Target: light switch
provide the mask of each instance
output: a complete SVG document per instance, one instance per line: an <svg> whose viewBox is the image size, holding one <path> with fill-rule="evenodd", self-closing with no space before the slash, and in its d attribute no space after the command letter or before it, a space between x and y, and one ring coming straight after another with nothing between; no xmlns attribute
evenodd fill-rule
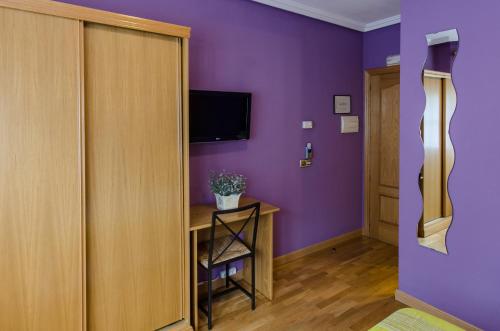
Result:
<svg viewBox="0 0 500 331"><path fill-rule="evenodd" d="M341 133L355 133L359 132L359 117L357 116L341 116Z"/></svg>
<svg viewBox="0 0 500 331"><path fill-rule="evenodd" d="M313 127L313 121L303 121L302 124L302 128L305 129L312 129Z"/></svg>

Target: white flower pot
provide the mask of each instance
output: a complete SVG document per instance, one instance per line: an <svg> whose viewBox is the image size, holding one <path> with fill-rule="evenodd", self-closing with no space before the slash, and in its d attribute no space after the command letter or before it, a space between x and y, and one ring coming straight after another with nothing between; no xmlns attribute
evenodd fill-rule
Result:
<svg viewBox="0 0 500 331"><path fill-rule="evenodd" d="M216 199L217 207L220 210L226 210L231 209L238 208L240 196L241 196L241 192L240 194L235 194L228 196L222 196L218 194L215 194Z"/></svg>

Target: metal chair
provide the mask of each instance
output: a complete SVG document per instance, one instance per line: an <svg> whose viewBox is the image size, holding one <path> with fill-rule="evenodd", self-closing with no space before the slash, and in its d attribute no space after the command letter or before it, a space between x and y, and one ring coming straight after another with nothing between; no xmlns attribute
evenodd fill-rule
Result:
<svg viewBox="0 0 500 331"><path fill-rule="evenodd" d="M234 290L239 289L251 299L251 307L254 311L256 307L255 282L255 261L257 232L260 213L260 202L242 207L229 210L217 211L213 212L210 233L210 241L200 244L198 261L199 265L208 272L208 297L206 301L208 310L204 308L204 302L200 302L199 308L208 317L208 328L212 329L212 311L213 299L226 294ZM251 293L244 288L229 276L229 264L247 258L251 258ZM225 283L226 289L216 294L212 293L212 271L219 266L225 266L226 274ZM248 213L248 218L242 222L243 224L236 233L227 223L223 218L229 218L236 213ZM231 235L216 238L216 228L220 228L225 230ZM251 240L249 244L244 239L243 235L245 230L249 228L252 223L254 224L253 229L244 234L247 236L251 235ZM235 286L229 288L230 283Z"/></svg>

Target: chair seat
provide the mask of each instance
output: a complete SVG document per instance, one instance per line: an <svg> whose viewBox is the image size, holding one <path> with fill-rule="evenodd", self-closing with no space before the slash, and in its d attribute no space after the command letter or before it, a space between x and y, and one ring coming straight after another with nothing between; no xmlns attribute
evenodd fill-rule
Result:
<svg viewBox="0 0 500 331"><path fill-rule="evenodd" d="M213 256L212 258L214 259L213 263L216 264L249 254L252 252L243 244L237 240L233 241L231 244L219 258L217 258L226 247L231 243L232 237L230 236L226 236L214 240ZM198 251L199 252L198 261L206 268L208 268L208 260L209 242L204 242L200 244Z"/></svg>

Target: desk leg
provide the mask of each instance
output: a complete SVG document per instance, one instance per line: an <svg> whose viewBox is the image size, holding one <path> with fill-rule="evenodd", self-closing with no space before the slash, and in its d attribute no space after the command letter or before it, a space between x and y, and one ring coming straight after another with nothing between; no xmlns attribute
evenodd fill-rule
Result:
<svg viewBox="0 0 500 331"><path fill-rule="evenodd" d="M258 228L256 248L256 290L270 300L273 300L273 214L260 216ZM246 258L244 272L244 278L247 283L251 285L251 262ZM251 234L251 228L249 232Z"/></svg>
<svg viewBox="0 0 500 331"><path fill-rule="evenodd" d="M198 330L198 278L197 257L198 235L197 229L190 232L191 250L191 267L190 265L191 272L191 311L192 325L195 331Z"/></svg>

